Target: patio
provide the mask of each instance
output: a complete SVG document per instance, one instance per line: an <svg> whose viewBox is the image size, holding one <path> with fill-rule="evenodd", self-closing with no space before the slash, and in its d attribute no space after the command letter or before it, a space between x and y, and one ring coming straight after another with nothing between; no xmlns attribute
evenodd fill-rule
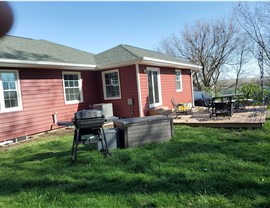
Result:
<svg viewBox="0 0 270 208"><path fill-rule="evenodd" d="M241 108L235 111L231 117L227 116L219 116L210 118L210 112L207 108L201 107L197 107L192 109L192 115L182 115L177 118L179 119L173 119L173 123L177 125L178 124L192 126L214 127L219 128L261 128L266 120L266 113L267 115L266 107L258 106L246 106L245 108ZM173 113L168 116L175 118L175 113Z"/></svg>

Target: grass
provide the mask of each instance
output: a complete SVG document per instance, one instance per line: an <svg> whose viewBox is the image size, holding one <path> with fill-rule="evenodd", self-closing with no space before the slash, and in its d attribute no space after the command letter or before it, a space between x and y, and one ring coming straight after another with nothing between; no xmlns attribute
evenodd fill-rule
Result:
<svg viewBox="0 0 270 208"><path fill-rule="evenodd" d="M113 151L111 157L104 157L101 153L80 147L77 164L72 164L69 156L72 142L72 133L61 136L47 133L38 140L9 148L0 151L0 207L81 207L194 207L270 207L270 121L268 120L262 129L254 130L236 130L197 128L182 126L175 126L175 134L171 141L160 144L148 144L142 147L132 148Z"/></svg>

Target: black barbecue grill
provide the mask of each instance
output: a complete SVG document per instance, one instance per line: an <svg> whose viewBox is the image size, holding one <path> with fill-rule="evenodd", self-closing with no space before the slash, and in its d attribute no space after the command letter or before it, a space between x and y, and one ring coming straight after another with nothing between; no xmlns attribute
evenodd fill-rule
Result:
<svg viewBox="0 0 270 208"><path fill-rule="evenodd" d="M94 110L90 109L92 110L85 110L79 111L74 114L74 118L73 121L76 128L75 129L71 155L74 162L77 160L77 150L78 144L87 142L86 141L86 140L81 138L83 137L81 136L88 135L92 135L91 138L93 137L97 139L93 140L101 142L101 147L102 147L101 151L106 155L109 153L107 145L106 137L104 131L103 127L102 127L105 122L105 119L102 113L102 111L98 110ZM87 141L90 142L92 141Z"/></svg>

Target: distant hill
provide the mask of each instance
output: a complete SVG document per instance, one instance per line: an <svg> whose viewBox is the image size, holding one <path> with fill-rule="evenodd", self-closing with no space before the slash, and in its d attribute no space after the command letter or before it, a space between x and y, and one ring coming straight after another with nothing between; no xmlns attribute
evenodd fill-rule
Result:
<svg viewBox="0 0 270 208"><path fill-rule="evenodd" d="M217 86L221 88L234 88L235 86L235 79L228 79L224 80L220 80L217 82ZM255 77L251 78L243 78L239 79L239 81L238 85L240 86L244 84L259 84L260 86L260 82L261 82L259 77ZM270 86L270 76L266 76L265 78L264 76L264 85L266 86Z"/></svg>

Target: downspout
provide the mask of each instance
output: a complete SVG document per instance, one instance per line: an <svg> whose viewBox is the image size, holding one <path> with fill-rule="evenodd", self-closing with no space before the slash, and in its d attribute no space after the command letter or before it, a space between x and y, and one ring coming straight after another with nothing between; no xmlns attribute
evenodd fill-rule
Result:
<svg viewBox="0 0 270 208"><path fill-rule="evenodd" d="M57 118L57 112L55 112L52 114L53 120L53 124L57 125L56 124L58 123Z"/></svg>
<svg viewBox="0 0 270 208"><path fill-rule="evenodd" d="M135 64L136 68L136 76L137 84L138 100L139 112L139 116L141 117L145 116L143 115L142 106L142 101L141 92L140 77L139 68L139 64L137 63Z"/></svg>
<svg viewBox="0 0 270 208"><path fill-rule="evenodd" d="M58 124L57 116L57 112L54 112L52 115L53 120L53 124L51 126L50 130L51 130L54 128L52 127Z"/></svg>
<svg viewBox="0 0 270 208"><path fill-rule="evenodd" d="M196 72L191 70L193 69L190 69L191 75L191 84L192 98L192 107L195 107L194 99L194 95L193 82L193 74Z"/></svg>

